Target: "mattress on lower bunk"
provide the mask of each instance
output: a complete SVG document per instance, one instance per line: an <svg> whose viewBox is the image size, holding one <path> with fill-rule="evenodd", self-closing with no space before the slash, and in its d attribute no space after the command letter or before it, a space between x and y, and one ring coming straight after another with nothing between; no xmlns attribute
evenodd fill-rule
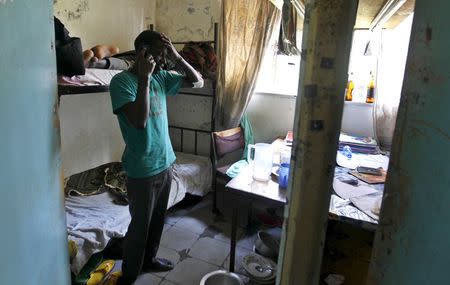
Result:
<svg viewBox="0 0 450 285"><path fill-rule="evenodd" d="M93 254L103 250L109 242L111 238L119 238L124 236L127 230L130 219L128 206L123 206L113 203L114 197L111 193L107 192L101 194L89 196L66 196L65 203L68 235L69 239L75 241L77 245L78 252L71 264L71 269L73 273L78 274L79 272ZM211 189L212 175L212 167L210 158L182 153L177 153L177 160L173 167L173 179L169 197L168 209L179 202L185 197L186 193L202 196L206 195Z"/></svg>

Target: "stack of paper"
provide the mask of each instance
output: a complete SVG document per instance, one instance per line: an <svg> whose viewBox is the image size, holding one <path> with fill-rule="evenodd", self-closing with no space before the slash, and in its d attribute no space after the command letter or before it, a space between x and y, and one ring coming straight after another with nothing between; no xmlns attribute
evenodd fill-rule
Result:
<svg viewBox="0 0 450 285"><path fill-rule="evenodd" d="M353 136L343 133L340 134L339 143L339 150L344 150L342 149L346 146L350 146L352 152L370 154L375 154L379 153L379 150L377 142L372 138L370 137L363 137Z"/></svg>

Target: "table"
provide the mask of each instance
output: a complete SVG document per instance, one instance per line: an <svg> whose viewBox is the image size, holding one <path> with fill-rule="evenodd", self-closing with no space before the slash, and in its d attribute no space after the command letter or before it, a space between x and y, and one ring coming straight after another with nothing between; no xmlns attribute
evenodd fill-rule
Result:
<svg viewBox="0 0 450 285"><path fill-rule="evenodd" d="M287 189L279 189L278 184L274 178L267 182L261 182L253 180L252 175L252 168L248 166L241 170L241 172L226 185L226 190L232 197L234 202L233 206L230 253L230 259L229 268L230 272L234 272L235 262L236 241L237 229L237 219L238 215L239 201L246 200L257 200L262 201L270 206L278 207L283 206L287 203ZM330 202L329 219L349 223L373 231L375 230L378 222L365 214L354 206L332 193ZM335 168L335 178L349 178L348 169L340 167ZM384 184L373 187L379 191L383 191Z"/></svg>
<svg viewBox="0 0 450 285"><path fill-rule="evenodd" d="M258 200L262 201L270 206L284 206L287 202L286 193L287 195L287 189L279 189L278 184L273 178L267 182L261 182L253 180L252 175L252 168L248 166L241 170L241 172L226 185L227 192L232 195L234 203L233 202L232 224L231 235L230 258L229 271L234 273L235 261L237 227L237 222L239 203L240 200Z"/></svg>

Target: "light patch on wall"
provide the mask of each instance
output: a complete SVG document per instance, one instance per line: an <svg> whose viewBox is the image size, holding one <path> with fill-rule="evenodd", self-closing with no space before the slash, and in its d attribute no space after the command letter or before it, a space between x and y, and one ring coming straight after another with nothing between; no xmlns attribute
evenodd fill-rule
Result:
<svg viewBox="0 0 450 285"><path fill-rule="evenodd" d="M9 2L11 3L15 0L9 0L11 1L5 0L0 0L0 4L4 4L4 5L8 3Z"/></svg>

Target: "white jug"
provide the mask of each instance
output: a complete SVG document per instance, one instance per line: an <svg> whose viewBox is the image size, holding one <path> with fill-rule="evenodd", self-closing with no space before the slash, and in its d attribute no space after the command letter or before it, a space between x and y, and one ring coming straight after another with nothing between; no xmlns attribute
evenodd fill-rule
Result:
<svg viewBox="0 0 450 285"><path fill-rule="evenodd" d="M272 172L273 154L273 150L271 144L262 143L258 143L254 145L252 144L248 145L248 152L247 159L250 165L253 164L253 179L260 181L266 181L270 180L271 170ZM255 149L253 159L251 155L252 153L252 149Z"/></svg>

